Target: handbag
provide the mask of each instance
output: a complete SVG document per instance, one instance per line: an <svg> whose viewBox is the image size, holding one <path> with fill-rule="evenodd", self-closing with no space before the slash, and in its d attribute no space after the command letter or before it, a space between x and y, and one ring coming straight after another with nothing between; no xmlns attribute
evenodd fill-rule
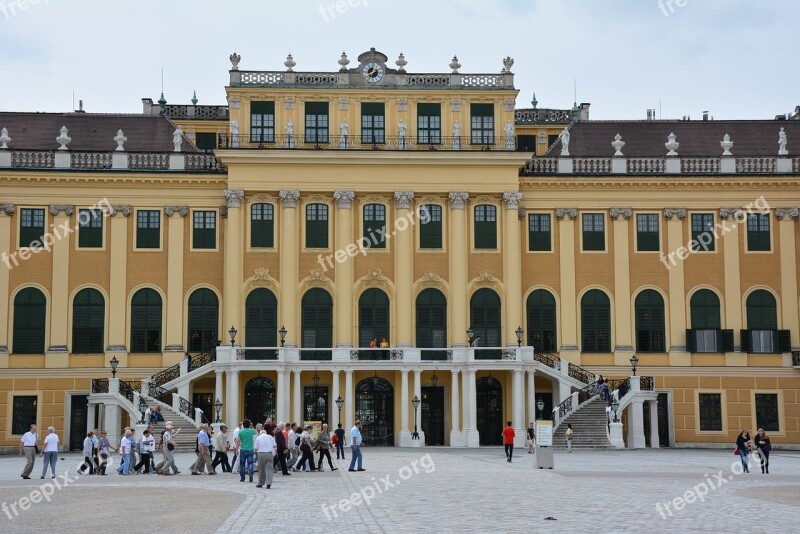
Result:
<svg viewBox="0 0 800 534"><path fill-rule="evenodd" d="M737 446L734 451L734 455L739 456L740 454L739 448Z"/></svg>

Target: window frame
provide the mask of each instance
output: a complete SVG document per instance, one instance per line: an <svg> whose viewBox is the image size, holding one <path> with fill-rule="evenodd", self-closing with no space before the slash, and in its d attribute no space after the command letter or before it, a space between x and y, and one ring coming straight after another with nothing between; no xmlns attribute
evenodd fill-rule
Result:
<svg viewBox="0 0 800 534"><path fill-rule="evenodd" d="M383 228L384 233L388 235L389 231L387 226L388 208L386 204L381 202L370 202L362 205L361 214L361 219L362 229L361 236L368 241L369 246L365 247L370 250L374 250L389 251L388 239L384 239L375 245L370 235L372 231L376 237L381 237L384 235L379 233L380 228ZM368 208L381 207L383 211L383 227L372 224L368 224L367 215ZM375 220L370 222L378 223L377 214Z"/></svg>
<svg viewBox="0 0 800 534"><path fill-rule="evenodd" d="M473 235L472 246L474 251L490 251L495 252L499 250L498 241L498 232L499 228L498 221L498 208L495 204L482 203L473 205L472 213ZM481 238L489 240L484 244L478 242ZM480 211L485 213L479 215L479 208L485 208ZM493 216L493 220L489 220L490 214ZM478 217L484 217L483 221ZM491 228L493 232L488 231Z"/></svg>
<svg viewBox="0 0 800 534"><path fill-rule="evenodd" d="M608 354L613 353L614 345L614 319L612 301L608 294L600 289L595 287L587 290L581 297L579 305L580 309L580 349L582 353L593 354ZM607 313L607 330L598 326L588 329L586 326L585 307L584 300L595 290L605 298L605 310ZM593 346L589 348L594 350L587 350L586 335L587 332L593 333L594 337ZM599 304L588 304L591 310L597 310L601 309ZM602 334L606 333L608 348L604 350L605 344L602 340ZM599 322L596 312L593 318L595 322Z"/></svg>
<svg viewBox="0 0 800 534"><path fill-rule="evenodd" d="M72 305L70 319L70 354L104 354L106 345L106 324L107 314L106 297L98 288L89 286L82 288L76 292L72 299ZM92 308L101 308L100 343L98 351L92 351L91 330L92 332ZM89 291L95 292L102 300L102 304L79 304L77 301L78 297ZM83 330L86 338L87 338L85 350L78 350L84 347L76 347L76 334L79 329ZM80 327L76 326L76 318L78 315L79 311L86 314L86 326Z"/></svg>
<svg viewBox="0 0 800 534"><path fill-rule="evenodd" d="M103 250L105 246L105 226L104 222L105 214L102 209L80 208L78 211L78 237L76 240L76 250ZM90 213L90 218L86 224L93 224L99 221L99 227L95 225L88 226L84 225L81 216L82 213ZM82 244L83 239L99 239L99 245Z"/></svg>
<svg viewBox="0 0 800 534"><path fill-rule="evenodd" d="M527 252L532 253L554 253L553 238L553 231L554 227L551 213L537 212L527 213L528 229L528 243ZM539 233L544 234L545 230L536 230L532 229L533 222L534 218L538 218L542 220L546 218L549 229L546 231L548 238L548 248L544 249L534 248L534 234Z"/></svg>
<svg viewBox="0 0 800 534"><path fill-rule="evenodd" d="M318 102L306 102L304 108L304 131L303 135L304 143L317 145L330 143L330 109L329 102Z"/></svg>
<svg viewBox="0 0 800 534"><path fill-rule="evenodd" d="M195 145L199 151L209 154L213 152L218 146L218 134L214 132L195 132ZM200 139L210 140L213 139L213 143L200 143ZM208 144L214 146L204 146Z"/></svg>
<svg viewBox="0 0 800 534"><path fill-rule="evenodd" d="M659 214L655 213L645 213L635 213L635 230L636 234L635 239L636 247L635 252L640 253L652 253L661 251L661 224ZM647 218L646 225L648 229L644 231L640 229L640 217ZM655 248L642 247L650 240L655 240ZM655 231L651 230L653 220L655 220ZM653 247L652 242L648 246Z"/></svg>
<svg viewBox="0 0 800 534"><path fill-rule="evenodd" d="M727 434L727 430L726 395L724 391L720 390L709 390L701 389L696 391L695 395L696 417L696 431L698 434L711 435L723 435ZM717 396L719 400L719 429L703 429L703 418L708 421L709 417L702 418L701 407L701 396Z"/></svg>
<svg viewBox="0 0 800 534"><path fill-rule="evenodd" d="M441 103L417 103L417 145L442 145L442 139Z"/></svg>
<svg viewBox="0 0 800 534"><path fill-rule="evenodd" d="M50 303L46 292L36 286L30 285L21 288L16 292L11 300L11 312L13 324L11 325L10 333L12 337L11 350L11 354L28 355L38 355L46 353L48 345ZM30 302L24 303L30 306L41 307L41 327L35 326L29 326L26 331L27 338L26 342L28 346L32 345L30 338L31 334L40 331L41 335L41 351L35 351L29 348L26 350L18 350L18 339L22 333L17 331L20 327L20 317L17 317L17 300L23 292L29 291L27 290L37 291L43 299L43 303L31 304ZM29 313L28 325L31 323L30 316L30 311Z"/></svg>
<svg viewBox="0 0 800 534"><path fill-rule="evenodd" d="M165 314L164 297L154 287L139 287L133 291L129 305L129 317L128 324L130 345L129 350L129 354L157 354L162 353L166 347L165 340ZM150 330L146 323L144 328L134 328L134 300L139 293L146 290L150 290L159 298L160 318L158 328L158 349L152 351L148 347L148 334L154 330ZM134 336L136 331L143 331L145 334L143 351L134 349Z"/></svg>
<svg viewBox="0 0 800 534"><path fill-rule="evenodd" d="M30 424L37 424L37 431L41 436L41 429L39 423L41 417L42 399L42 391L9 391L7 418L8 423L6 433L7 438L20 438L30 430ZM15 428L14 422L15 418L15 414L16 398L30 398L35 399L35 419L25 424L25 428ZM16 430L24 430L19 433L13 432Z"/></svg>
<svg viewBox="0 0 800 534"><path fill-rule="evenodd" d="M765 214L759 213L748 213L746 223L746 252L751 253L772 253L772 225L769 212ZM753 248L754 242L760 248ZM765 221L766 229L762 228ZM751 224L755 220L755 225ZM753 225L757 228L752 229Z"/></svg>
<svg viewBox="0 0 800 534"><path fill-rule="evenodd" d="M266 143L271 144L275 144L275 136L276 132L275 127L276 118L275 113L275 101L250 101L250 142L262 144Z"/></svg>
<svg viewBox="0 0 800 534"><path fill-rule="evenodd" d="M716 253L717 249L716 238L714 234L715 216L713 212L699 212L695 213L691 213L689 221L691 239L690 242L690 253L694 254L699 253ZM699 240L699 236L707 233L711 235L711 242L707 248L700 249L701 243ZM692 244L697 242L697 248ZM710 217L710 228L708 219ZM705 227L704 230L699 228Z"/></svg>
<svg viewBox="0 0 800 534"><path fill-rule="evenodd" d="M581 253L603 253L607 252L607 227L605 219L605 214L601 212L581 212ZM587 217L591 217L591 229L587 231ZM599 231L594 228L598 221L602 224L602 230ZM600 246L600 241L602 241L602 248L587 248L587 242L593 247Z"/></svg>
<svg viewBox="0 0 800 534"><path fill-rule="evenodd" d="M331 208L327 203L314 201L305 204L304 215L304 230L303 249L330 249L330 222ZM310 242L313 235L322 240L324 236L324 245L321 240L319 244ZM324 216L324 219L310 219L310 210L316 212L314 215L318 217ZM315 233L311 233L310 228L316 228Z"/></svg>
<svg viewBox="0 0 800 534"><path fill-rule="evenodd" d="M360 128L360 137L362 145L381 145L386 143L386 110L384 102L361 102Z"/></svg>
<svg viewBox="0 0 800 534"><path fill-rule="evenodd" d="M275 204L267 201L260 201L250 204L250 237L249 241L250 249L275 249ZM255 219L255 213L253 209L257 207L265 206L270 209L263 208L259 208L261 219ZM256 243L257 238L266 236L264 245ZM255 230L262 226L267 230L256 232ZM269 211L270 219L263 218Z"/></svg>
<svg viewBox="0 0 800 534"><path fill-rule="evenodd" d="M470 145L493 146L495 143L495 112L493 103L470 103Z"/></svg>
<svg viewBox="0 0 800 534"><path fill-rule="evenodd" d="M427 212L426 223L421 216L417 217L420 221L419 225L418 250L423 251L444 251L444 208L441 204L433 203L427 203L421 205L419 209L420 214L424 211ZM425 235L425 229L432 223L435 227L438 223L438 235ZM429 243L434 243L438 242L438 246L428 245L424 244L426 236ZM439 220L433 220L438 216ZM432 233L435 230L427 230Z"/></svg>
<svg viewBox="0 0 800 534"><path fill-rule="evenodd" d="M754 422L753 437L757 428L761 427L765 428L765 432L771 436L786 436L785 412L783 391L779 390L753 389L751 392L751 420ZM759 412L757 404L758 396L764 396L767 395L774 396L777 410L776 419L778 426L778 430L771 430L760 424L758 416Z"/></svg>
<svg viewBox="0 0 800 534"><path fill-rule="evenodd" d="M217 210L211 209L191 209L191 216L192 231L191 236L191 246L190 251L197 252L213 252L218 250L219 215ZM204 240L208 240L213 239L212 246L205 246ZM198 228L198 215L201 215L202 228ZM198 246L198 231L203 232L200 236L201 246ZM208 228L209 220L210 215L210 219L213 224L213 228Z"/></svg>
<svg viewBox="0 0 800 534"><path fill-rule="evenodd" d="M135 230L133 251L157 252L163 250L163 229L164 225L161 210L155 209L142 208L135 210L135 215L134 226ZM148 227L142 227L139 225L143 222L149 225L153 224L152 218L148 216L146 221L140 221L140 215L141 213L156 214L158 226L156 228ZM140 238L145 237L152 239L153 234L157 236L157 246L145 246L140 242ZM140 231L149 231L153 231L141 237Z"/></svg>
<svg viewBox="0 0 800 534"><path fill-rule="evenodd" d="M32 250L41 248L43 244L45 232L48 222L48 216L45 208L31 207L19 207L19 221L17 225L18 232L17 249L30 249ZM23 226L25 216L29 211L31 222L31 226ZM42 223L41 227L33 225L37 215L41 215L42 219ZM37 239L33 239L33 235L38 235L38 244L36 246ZM39 231L35 230L38 228L42 229ZM28 230L23 230L24 227Z"/></svg>

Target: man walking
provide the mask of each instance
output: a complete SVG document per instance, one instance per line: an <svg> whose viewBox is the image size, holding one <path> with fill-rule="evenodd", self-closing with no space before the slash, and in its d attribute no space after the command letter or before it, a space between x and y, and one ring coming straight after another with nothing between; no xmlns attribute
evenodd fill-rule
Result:
<svg viewBox="0 0 800 534"><path fill-rule="evenodd" d="M249 475L249 482L253 482L254 465L253 464L254 442L256 435L255 431L251 426L250 419L246 419L242 422L243 426L238 435L236 442L237 447L239 450L239 460L240 482L244 482L246 470Z"/></svg>
<svg viewBox="0 0 800 534"><path fill-rule="evenodd" d="M286 423L282 422L279 422L274 436L277 450L277 460L280 466L283 476L289 476L290 474L287 469L286 454L288 449L285 437L283 433Z"/></svg>
<svg viewBox="0 0 800 534"><path fill-rule="evenodd" d="M239 454L237 442L238 435L242 427L242 422L240 422L234 430L233 434L231 439L234 447L234 454L231 463L231 471L233 474L233 469L235 468L236 464Z"/></svg>
<svg viewBox="0 0 800 534"><path fill-rule="evenodd" d="M341 454L341 459L346 460L344 449L346 445L346 435L341 423L339 423L337 428L334 432L337 438L336 447L336 451L337 459L340 459L340 452Z"/></svg>
<svg viewBox="0 0 800 534"><path fill-rule="evenodd" d="M22 479L29 479L35 463L36 451L35 449L38 438L36 431L37 428L35 424L32 424L27 432L22 436L20 444L20 456L25 455L26 459L26 465L21 475Z"/></svg>
<svg viewBox="0 0 800 534"><path fill-rule="evenodd" d="M256 439L254 445L257 451L258 457L258 465L259 479L256 488L262 488L266 485L266 489L270 489L273 479L273 469L272 471L273 456L276 451L276 443L273 436L269 435L268 430L261 430L259 435ZM267 424L267 429L271 430L271 426Z"/></svg>
<svg viewBox="0 0 800 534"><path fill-rule="evenodd" d="M203 474L206 469L209 475L215 475L216 473L211 465L211 460L209 450L210 442L208 428L208 424L203 423L198 434L198 458L195 464L195 469L191 471L191 475L198 475Z"/></svg>
<svg viewBox="0 0 800 534"><path fill-rule="evenodd" d="M534 445L535 439L535 433L534 424L535 423L531 422L529 427L527 430L527 436L528 454L533 454Z"/></svg>
<svg viewBox="0 0 800 534"><path fill-rule="evenodd" d="M354 426L351 430L351 461L348 471L352 472L357 471L366 471L362 467L362 452L361 454L362 439L361 430L362 424L361 420L357 420ZM357 463L358 468L356 470L355 467Z"/></svg>
<svg viewBox="0 0 800 534"><path fill-rule="evenodd" d="M512 426L512 421L507 421L507 425L502 434L504 442L505 452L507 458L507 462L510 463L512 462L513 451L515 432Z"/></svg>
<svg viewBox="0 0 800 534"><path fill-rule="evenodd" d="M120 475L129 476L131 458L132 440L132 434L130 429L126 429L123 437L120 442L119 452L121 456L121 465L117 470Z"/></svg>
<svg viewBox="0 0 800 534"><path fill-rule="evenodd" d="M222 464L222 471L223 473L232 471L228 459L227 452L230 448L227 436L227 426L222 425L219 432L215 437L214 441L215 457L212 463L212 469L216 470L216 465Z"/></svg>
<svg viewBox="0 0 800 534"><path fill-rule="evenodd" d="M173 438L177 435L179 431L174 431L173 426L171 422L166 422L165 430L162 436L162 452L164 457L163 464L158 472L163 475L168 476L174 474L176 475L180 473L174 462L174 457L175 443ZM173 472L169 473L171 469Z"/></svg>

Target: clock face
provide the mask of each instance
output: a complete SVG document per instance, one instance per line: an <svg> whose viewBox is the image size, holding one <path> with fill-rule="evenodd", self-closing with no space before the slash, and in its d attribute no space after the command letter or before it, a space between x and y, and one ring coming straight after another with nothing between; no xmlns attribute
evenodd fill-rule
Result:
<svg viewBox="0 0 800 534"><path fill-rule="evenodd" d="M382 78L384 73L383 67L379 64L375 62L370 62L365 64L362 70L362 74L366 81L370 83L375 83L379 82Z"/></svg>

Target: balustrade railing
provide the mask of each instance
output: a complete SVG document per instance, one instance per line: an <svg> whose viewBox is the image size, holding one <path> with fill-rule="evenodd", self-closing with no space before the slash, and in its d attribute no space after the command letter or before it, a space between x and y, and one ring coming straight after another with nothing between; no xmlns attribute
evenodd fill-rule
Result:
<svg viewBox="0 0 800 534"><path fill-rule="evenodd" d="M736 167L737 173L744 173L759 174L774 173L776 169L776 158L772 157L752 157L748 158L736 158Z"/></svg>
<svg viewBox="0 0 800 534"><path fill-rule="evenodd" d="M225 149L338 150L412 151L516 151L516 138L506 138L498 136L473 137L469 136L447 137L436 134L429 134L425 136L415 136L399 137L380 135L369 136L333 135L318 133L314 136L291 134L243 135L219 135L218 146Z"/></svg>
<svg viewBox="0 0 800 534"><path fill-rule="evenodd" d="M590 384L596 380L595 374L575 364L569 363L568 366L568 375L573 378L585 384Z"/></svg>
<svg viewBox="0 0 800 534"><path fill-rule="evenodd" d="M654 391L654 377L644 376L640 376L640 391Z"/></svg>
<svg viewBox="0 0 800 534"><path fill-rule="evenodd" d="M173 398L174 392L170 391L159 386L155 386L151 385L149 389L149 396L171 407L172 407L173 403Z"/></svg>
<svg viewBox="0 0 800 534"><path fill-rule="evenodd" d="M628 158L626 164L628 174L663 174L665 171L665 158Z"/></svg>
<svg viewBox="0 0 800 534"><path fill-rule="evenodd" d="M75 152L71 154L71 168L76 169L112 169L112 154L103 152Z"/></svg>
<svg viewBox="0 0 800 534"><path fill-rule="evenodd" d="M194 421L196 417L196 408L191 402L181 397L179 399L179 412ZM211 423L201 409L201 421L209 424Z"/></svg>
<svg viewBox="0 0 800 534"><path fill-rule="evenodd" d="M150 380L152 385L159 386L172 381L180 377L180 364L176 364L157 373L152 376Z"/></svg>
<svg viewBox="0 0 800 534"><path fill-rule="evenodd" d="M611 171L611 158L575 158L573 161L573 174L584 175L596 175L609 174Z"/></svg>
<svg viewBox="0 0 800 534"><path fill-rule="evenodd" d="M185 154L185 170L204 171L220 171L225 169L225 166L217 160L215 156L208 154Z"/></svg>
<svg viewBox="0 0 800 534"><path fill-rule="evenodd" d="M523 169L523 174L540 175L549 175L558 174L558 158L533 158L527 163Z"/></svg>
<svg viewBox="0 0 800 534"><path fill-rule="evenodd" d="M426 349L422 348L424 349L420 349L420 357L421 361L452 361L453 357L453 351L450 349Z"/></svg>
<svg viewBox="0 0 800 534"><path fill-rule="evenodd" d="M519 125L531 124L544 122L551 123L556 123L567 124L571 122L572 118L570 110L536 109L521 109L515 111L515 123Z"/></svg>
<svg viewBox="0 0 800 534"><path fill-rule="evenodd" d="M109 393L109 379L105 378L99 379L91 379L91 393L95 394L104 393Z"/></svg>
<svg viewBox="0 0 800 534"><path fill-rule="evenodd" d="M11 164L12 168L53 168L55 163L55 151L20 151L14 150L11 154Z"/></svg>
<svg viewBox="0 0 800 534"><path fill-rule="evenodd" d="M792 351L792 363L794 367L800 367L800 351Z"/></svg>
<svg viewBox="0 0 800 534"><path fill-rule="evenodd" d="M554 369L560 369L560 358L552 354L534 351L534 360Z"/></svg>
<svg viewBox="0 0 800 534"><path fill-rule="evenodd" d="M190 356L188 370L191 371L199 368L209 364L216 361L216 350L217 349L213 348L202 353L192 356Z"/></svg>
<svg viewBox="0 0 800 534"><path fill-rule="evenodd" d="M720 174L720 158L681 158L681 172L684 174Z"/></svg>
<svg viewBox="0 0 800 534"><path fill-rule="evenodd" d="M128 382L120 380L119 383L119 394L125 397L132 403L134 402L134 391L140 391L141 387L141 383L135 384L137 383Z"/></svg>
<svg viewBox="0 0 800 534"><path fill-rule="evenodd" d="M169 170L169 158L168 154L158 153L128 153L128 168L135 170Z"/></svg>

